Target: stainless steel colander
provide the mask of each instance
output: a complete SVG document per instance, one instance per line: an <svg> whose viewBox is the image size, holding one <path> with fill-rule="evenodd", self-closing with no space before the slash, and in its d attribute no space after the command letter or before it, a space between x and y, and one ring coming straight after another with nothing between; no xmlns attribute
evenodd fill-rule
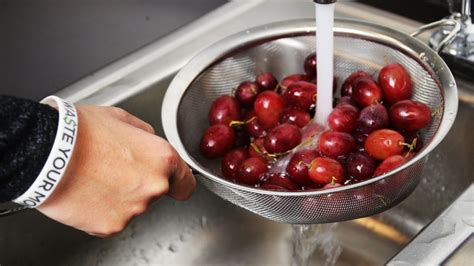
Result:
<svg viewBox="0 0 474 266"><path fill-rule="evenodd" d="M335 24L335 73L339 84L354 71L361 70L376 74L385 64L397 62L403 64L411 75L415 90L413 98L430 106L432 110L439 110L435 116L431 125L423 131L423 141L426 145L412 160L393 172L359 183L321 191L287 192L268 191L233 183L220 177L220 160L209 160L200 155L199 146L201 136L208 126L207 115L212 101L221 95L230 94L241 81L254 79L259 72L270 71L279 79L287 75L303 72L302 63L305 57L315 49L315 28L313 20L296 20L267 25L245 31L227 38L211 46L194 57L177 75L172 82L164 98L162 118L165 133L167 138L186 162L199 173L196 177L204 186L224 199L264 217L280 222L301 224L337 222L376 214L397 204L409 195L419 183L427 156L441 141L449 130L455 118L457 110L457 91L454 79L447 66L435 52L416 39L406 34L380 26L358 21L344 20L337 20Z"/></svg>

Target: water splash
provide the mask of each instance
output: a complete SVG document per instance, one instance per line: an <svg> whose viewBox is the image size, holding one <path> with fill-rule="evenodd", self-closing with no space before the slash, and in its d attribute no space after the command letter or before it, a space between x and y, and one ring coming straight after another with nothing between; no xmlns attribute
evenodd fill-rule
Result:
<svg viewBox="0 0 474 266"><path fill-rule="evenodd" d="M291 266L299 266L314 265L309 260L317 250L320 257L325 265L335 265L342 251L342 249L334 234L334 230L337 226L337 222L332 224L310 225L292 225L292 238L293 252Z"/></svg>
<svg viewBox="0 0 474 266"><path fill-rule="evenodd" d="M155 245L160 251L162 248L162 244L158 242L156 242Z"/></svg>
<svg viewBox="0 0 474 266"><path fill-rule="evenodd" d="M173 253L176 253L178 250L178 246L177 248L176 244L173 243L169 245L168 250Z"/></svg>

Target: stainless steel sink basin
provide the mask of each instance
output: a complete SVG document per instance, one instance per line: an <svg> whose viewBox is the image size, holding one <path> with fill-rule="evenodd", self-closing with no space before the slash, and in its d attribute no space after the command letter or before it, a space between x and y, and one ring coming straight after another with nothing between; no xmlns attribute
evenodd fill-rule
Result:
<svg viewBox="0 0 474 266"><path fill-rule="evenodd" d="M0 220L0 264L11 265L39 264L52 265L202 265L291 265L293 253L292 236L301 229L289 225L272 222L232 205L199 186L192 198L186 202L177 202L163 197L145 214L135 219L123 233L108 239L98 239L56 223L35 212L29 212ZM339 245L341 253L336 265L379 265L387 261L405 246L417 233L443 210L474 181L474 139L472 135L474 124L470 120L474 113L474 108L461 102L457 119L452 129L442 144L432 152L424 170L423 179L419 186L409 198L394 208L376 216L332 225L313 226L305 231L305 241L312 242L318 237L322 245L308 245L316 248L310 258L311 266L328 258L324 253L337 254ZM166 40L150 46L130 56L62 91L60 95L77 102L119 106L149 122L156 128L159 135L163 135L160 120L161 103L164 93L177 70L198 50L204 48L210 42L231 33L256 25L289 18L313 17L313 11L309 1L295 1L272 5L267 1L234 1L224 6L201 20L177 33L182 38L186 32L189 39ZM354 3L341 3L338 8L339 16L356 16L405 31L413 30L417 23ZM264 18L259 15L262 9L270 14ZM472 84L460 84L460 86L472 86Z"/></svg>

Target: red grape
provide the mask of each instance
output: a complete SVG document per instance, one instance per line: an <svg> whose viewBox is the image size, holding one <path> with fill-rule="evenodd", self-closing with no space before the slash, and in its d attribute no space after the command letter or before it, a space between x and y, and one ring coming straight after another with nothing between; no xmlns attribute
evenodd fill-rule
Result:
<svg viewBox="0 0 474 266"><path fill-rule="evenodd" d="M201 139L200 146L201 153L208 158L216 158L224 155L228 151L234 147L236 137L234 130L230 127L226 125L221 124L217 124L208 128L204 134Z"/></svg>
<svg viewBox="0 0 474 266"><path fill-rule="evenodd" d="M345 105L346 104L351 105L357 108L358 104L350 97L352 96L344 96L340 98L339 98L337 102L336 107L341 105Z"/></svg>
<svg viewBox="0 0 474 266"><path fill-rule="evenodd" d="M252 143L249 147L248 149L249 157L257 157L262 159L266 161L268 160L268 157L265 155L268 154L264 146L264 139L262 138L255 138Z"/></svg>
<svg viewBox="0 0 474 266"><path fill-rule="evenodd" d="M256 98L260 91L259 87L256 82L246 81L240 84L237 88L236 93L235 91L235 96L240 103L245 106L252 106Z"/></svg>
<svg viewBox="0 0 474 266"><path fill-rule="evenodd" d="M266 136L267 132L266 131L262 126L257 118L256 113L252 110L246 114L244 118L245 120L244 128L247 133L251 136L255 138L261 138L265 136Z"/></svg>
<svg viewBox="0 0 474 266"><path fill-rule="evenodd" d="M359 129L356 129L352 135L354 138L357 144L363 148L365 141L368 135L368 134L363 131Z"/></svg>
<svg viewBox="0 0 474 266"><path fill-rule="evenodd" d="M304 151L299 151L293 155L288 164L286 169L291 179L295 182L300 185L307 186L313 184L312 180L308 177L309 164L316 158L321 156L317 151L313 150L302 150Z"/></svg>
<svg viewBox="0 0 474 266"><path fill-rule="evenodd" d="M308 55L304 61L304 69L307 76L313 78L311 77L315 77L317 75L316 70L317 72L316 66L317 64L316 53L314 52L309 55Z"/></svg>
<svg viewBox="0 0 474 266"><path fill-rule="evenodd" d="M291 84L283 94L283 96L287 103L291 106L295 106L300 108L304 110L309 110L312 105L315 106L316 96L316 92L317 90L316 85L305 81L300 81Z"/></svg>
<svg viewBox="0 0 474 266"><path fill-rule="evenodd" d="M301 128L308 124L311 119L309 113L299 108L295 107L286 108L280 120L281 123L289 123Z"/></svg>
<svg viewBox="0 0 474 266"><path fill-rule="evenodd" d="M346 162L346 167L348 176L357 180L362 180L370 178L373 174L377 166L376 160L364 152L356 152L350 154Z"/></svg>
<svg viewBox="0 0 474 266"><path fill-rule="evenodd" d="M231 96L223 95L216 99L212 104L209 113L208 118L211 125L219 124L223 124L228 125L231 121L240 120L240 104L237 99Z"/></svg>
<svg viewBox="0 0 474 266"><path fill-rule="evenodd" d="M382 90L384 99L390 104L393 104L397 102L402 100L409 99L412 95L412 83L411 78L409 74L403 66L399 64L389 64L382 68L379 74L379 84Z"/></svg>
<svg viewBox="0 0 474 266"><path fill-rule="evenodd" d="M405 139L405 142L411 145L413 145L414 143L413 149L412 151L416 152L420 151L423 146L423 141L421 137L419 132L415 131L410 131L412 132L404 132L403 135Z"/></svg>
<svg viewBox="0 0 474 266"><path fill-rule="evenodd" d="M344 183L344 170L341 164L336 160L329 158L322 157L318 157L311 162L311 165L308 173L311 180L317 184L324 185L335 182L336 183Z"/></svg>
<svg viewBox="0 0 474 266"><path fill-rule="evenodd" d="M270 90L274 90L276 89L278 85L278 81L277 80L271 73L267 72L265 73L263 73L257 76L255 81L258 86L259 86L261 91Z"/></svg>
<svg viewBox="0 0 474 266"><path fill-rule="evenodd" d="M249 135L244 129L240 128L234 128L236 137L235 144L234 146L237 147L245 147L249 145L250 143L250 137Z"/></svg>
<svg viewBox="0 0 474 266"><path fill-rule="evenodd" d="M258 183L267 171L267 166L265 162L260 158L256 157L252 157L243 161L238 168L236 176L237 180L242 183L249 185L254 185Z"/></svg>
<svg viewBox="0 0 474 266"><path fill-rule="evenodd" d="M401 134L396 131L388 129L381 129L375 131L368 135L364 146L367 153L373 157L379 160L383 160L389 157L394 155L398 155L402 154L404 146L404 138Z"/></svg>
<svg viewBox="0 0 474 266"><path fill-rule="evenodd" d="M432 119L431 115L431 111L429 107L422 103L410 100L403 100L392 105L389 111L390 120L393 126L398 129L406 131L416 131L425 127L429 125Z"/></svg>
<svg viewBox="0 0 474 266"><path fill-rule="evenodd" d="M258 95L255 101L254 106L254 110L256 114L260 124L266 129L270 129L278 125L281 116L285 108L285 102L283 98L277 93L273 91L264 91Z"/></svg>
<svg viewBox="0 0 474 266"><path fill-rule="evenodd" d="M221 170L222 174L226 179L233 180L237 177L236 176L238 168L242 162L248 158L248 152L246 148L239 148L232 150L225 154L223 159L221 162Z"/></svg>
<svg viewBox="0 0 474 266"><path fill-rule="evenodd" d="M322 133L319 139L319 149L321 153L327 156L336 158L337 157L347 155L355 149L355 140L350 134L342 132L332 131L327 131Z"/></svg>
<svg viewBox="0 0 474 266"><path fill-rule="evenodd" d="M301 81L305 81L309 82L311 80L308 76L301 74L292 74L294 75L290 75L284 78L283 79L280 83L280 93L283 94L291 84L297 82Z"/></svg>
<svg viewBox="0 0 474 266"><path fill-rule="evenodd" d="M341 96L348 96L352 95L353 87L354 83L358 78L365 77L369 78L371 77L370 74L364 71L357 71L348 76L342 85L341 92Z"/></svg>
<svg viewBox="0 0 474 266"><path fill-rule="evenodd" d="M400 166L406 162L406 159L400 155L395 155L387 158L378 166L374 173L374 176L379 176L389 172L395 169Z"/></svg>
<svg viewBox="0 0 474 266"><path fill-rule="evenodd" d="M302 137L300 130L296 126L286 123L273 128L264 139L264 146L267 151L271 154L275 154L282 153L286 152L292 149L301 143Z"/></svg>
<svg viewBox="0 0 474 266"><path fill-rule="evenodd" d="M328 118L328 124L331 129L335 131L350 133L354 131L358 125L357 121L358 115L358 109L352 105L346 104L338 105L331 113Z"/></svg>
<svg viewBox="0 0 474 266"><path fill-rule="evenodd" d="M358 121L359 126L357 127L361 130L366 133L370 133L378 129L386 128L389 124L389 117L387 109L381 104L374 104L364 108L361 112Z"/></svg>
<svg viewBox="0 0 474 266"><path fill-rule="evenodd" d="M273 173L274 174L269 174L266 180L261 184L261 188L278 191L296 191L300 189L301 188L285 175Z"/></svg>
<svg viewBox="0 0 474 266"><path fill-rule="evenodd" d="M363 107L380 102L382 98L382 91L375 82L371 78L365 77L357 79L353 86L353 90L351 96L353 100Z"/></svg>

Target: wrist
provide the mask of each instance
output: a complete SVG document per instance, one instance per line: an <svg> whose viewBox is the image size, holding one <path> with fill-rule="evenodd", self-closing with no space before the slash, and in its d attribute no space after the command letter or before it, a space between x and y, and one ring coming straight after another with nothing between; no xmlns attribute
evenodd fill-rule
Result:
<svg viewBox="0 0 474 266"><path fill-rule="evenodd" d="M54 143L45 164L36 179L26 191L20 196L12 201L30 208L36 208L46 201L57 187L66 170L73 152L77 137L78 125L78 116L74 105L67 102L55 96L49 96L41 101L41 103L47 104L57 109L59 113L58 126Z"/></svg>

